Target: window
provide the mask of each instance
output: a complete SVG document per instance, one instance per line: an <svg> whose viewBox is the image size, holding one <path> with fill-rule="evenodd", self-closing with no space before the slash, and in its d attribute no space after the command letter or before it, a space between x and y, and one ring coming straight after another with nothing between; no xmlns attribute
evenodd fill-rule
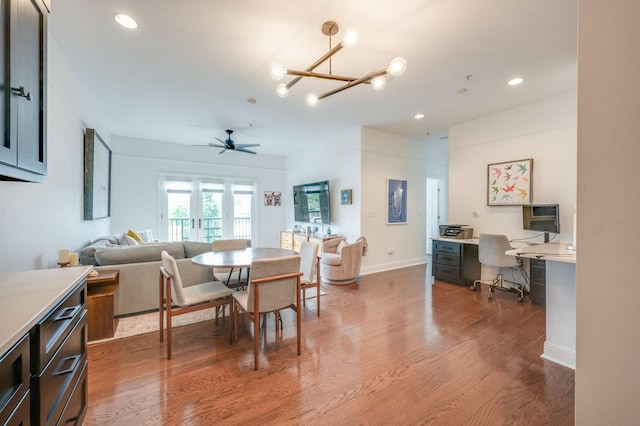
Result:
<svg viewBox="0 0 640 426"><path fill-rule="evenodd" d="M161 181L163 205L163 210L161 215L162 229L166 231L166 241L202 241L211 242L217 239L231 239L236 238L251 239L253 223L252 219L254 208L254 182L244 181L236 181L232 179L211 179L195 177L180 177L162 176Z"/></svg>

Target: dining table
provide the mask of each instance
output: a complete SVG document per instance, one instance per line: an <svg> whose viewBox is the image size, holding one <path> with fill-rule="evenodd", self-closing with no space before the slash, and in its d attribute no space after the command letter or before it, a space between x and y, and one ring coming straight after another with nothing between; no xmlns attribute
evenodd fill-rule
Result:
<svg viewBox="0 0 640 426"><path fill-rule="evenodd" d="M299 254L293 250L277 248L246 248L246 249L223 251L212 251L203 253L192 257L192 263L203 267L240 269L247 268L250 272L251 261L262 259L284 257Z"/></svg>

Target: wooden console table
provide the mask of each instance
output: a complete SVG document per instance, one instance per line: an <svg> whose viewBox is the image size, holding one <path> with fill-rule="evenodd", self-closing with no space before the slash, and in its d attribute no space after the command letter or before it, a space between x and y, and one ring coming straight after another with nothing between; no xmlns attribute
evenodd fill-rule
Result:
<svg viewBox="0 0 640 426"><path fill-rule="evenodd" d="M98 340L113 337L117 326L117 321L114 317L114 297L119 285L119 269L110 269L98 271L98 276L92 277L87 277L88 295L87 299L88 315L88 341Z"/></svg>

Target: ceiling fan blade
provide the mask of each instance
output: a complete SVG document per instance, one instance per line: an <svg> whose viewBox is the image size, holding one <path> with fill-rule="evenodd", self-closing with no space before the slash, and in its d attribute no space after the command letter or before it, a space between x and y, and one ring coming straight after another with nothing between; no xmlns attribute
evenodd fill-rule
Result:
<svg viewBox="0 0 640 426"><path fill-rule="evenodd" d="M259 144L238 144L234 146L236 147L236 149L242 148L257 147L261 145Z"/></svg>
<svg viewBox="0 0 640 426"><path fill-rule="evenodd" d="M219 154L223 154L227 149L228 148L224 147L223 148L219 153Z"/></svg>
<svg viewBox="0 0 640 426"><path fill-rule="evenodd" d="M235 150L241 152L253 154L256 154L256 152L243 148L237 148L237 146Z"/></svg>
<svg viewBox="0 0 640 426"><path fill-rule="evenodd" d="M226 146L226 142L223 140L219 138L215 137L215 139L219 141L221 143Z"/></svg>

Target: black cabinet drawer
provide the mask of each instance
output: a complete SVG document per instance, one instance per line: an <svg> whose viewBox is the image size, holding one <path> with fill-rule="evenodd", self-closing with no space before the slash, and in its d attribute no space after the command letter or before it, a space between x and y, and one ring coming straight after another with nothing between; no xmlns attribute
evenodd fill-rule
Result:
<svg viewBox="0 0 640 426"><path fill-rule="evenodd" d="M544 260L534 259L530 259L530 277L532 282L542 283L542 284L546 283L546 265Z"/></svg>
<svg viewBox="0 0 640 426"><path fill-rule="evenodd" d="M29 369L30 363L29 359L30 355L29 335L27 334L6 353L0 360L0 424L4 424L21 402L30 385L30 373Z"/></svg>
<svg viewBox="0 0 640 426"><path fill-rule="evenodd" d="M530 285L530 297L533 304L541 306L546 306L546 289L544 284L542 284L531 282Z"/></svg>
<svg viewBox="0 0 640 426"><path fill-rule="evenodd" d="M87 358L86 351L87 315L84 309L79 321L60 346L59 350L54 355L41 374L32 376L32 393L38 397L38 404L33 408L32 413L36 424L44 425L55 424L59 418L72 391L86 363Z"/></svg>
<svg viewBox="0 0 640 426"><path fill-rule="evenodd" d="M39 322L34 326L31 332L31 347L32 351L31 362L31 369L34 373L42 371L69 332L78 321L85 309L86 303L86 280L85 280L64 299L47 315Z"/></svg>
<svg viewBox="0 0 640 426"><path fill-rule="evenodd" d="M444 265L448 265L452 266L459 267L461 263L461 259L460 255L454 255L446 253L434 252L434 263L438 263Z"/></svg>
<svg viewBox="0 0 640 426"><path fill-rule="evenodd" d="M60 418L58 424L63 425L81 425L85 416L87 407L88 386L87 381L87 372L88 368L86 362L80 377L74 387L69 399L69 401Z"/></svg>
<svg viewBox="0 0 640 426"><path fill-rule="evenodd" d="M461 281L461 267L456 267L434 263L432 272L434 276L438 279L449 282L458 283Z"/></svg>
<svg viewBox="0 0 640 426"><path fill-rule="evenodd" d="M458 243L449 242L434 240L433 243L433 252L439 252L459 255L461 252L462 244Z"/></svg>
<svg viewBox="0 0 640 426"><path fill-rule="evenodd" d="M17 408L13 412L7 420L3 420L2 424L5 426L23 426L30 425L31 421L30 410L30 393L28 390L20 402Z"/></svg>

